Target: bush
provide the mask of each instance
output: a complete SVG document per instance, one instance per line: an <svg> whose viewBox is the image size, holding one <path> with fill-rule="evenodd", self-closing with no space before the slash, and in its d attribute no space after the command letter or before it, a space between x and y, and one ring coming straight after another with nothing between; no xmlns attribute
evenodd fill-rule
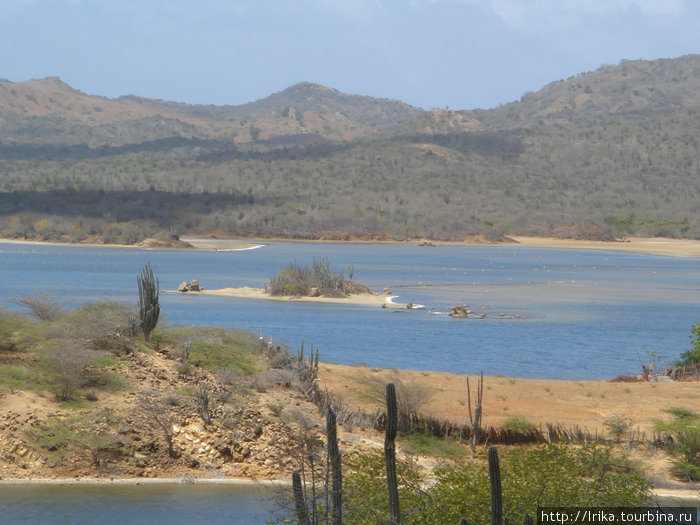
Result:
<svg viewBox="0 0 700 525"><path fill-rule="evenodd" d="M34 324L25 316L0 309L0 352L7 351L20 351L26 349L32 339L32 335L34 331Z"/></svg>
<svg viewBox="0 0 700 525"><path fill-rule="evenodd" d="M153 340L159 345L172 345L177 355L188 356L187 361L182 364L182 370L190 370L184 366L190 364L199 366L213 373L217 373L223 370L228 370L231 374L242 375L250 375L257 371L256 358L259 353L260 347L259 340L253 333L243 330L229 330L219 327L197 327L195 328L174 328L154 336Z"/></svg>
<svg viewBox="0 0 700 525"><path fill-rule="evenodd" d="M58 320L65 312L63 308L68 301L61 302L57 301L53 296L47 294L43 294L35 297L22 297L12 300L16 303L29 309L31 313L37 320L50 322Z"/></svg>
<svg viewBox="0 0 700 525"><path fill-rule="evenodd" d="M280 272L271 280L268 288L271 295L296 296L308 296L315 290L317 294L327 297L342 297L346 295L345 280L342 273L336 274L331 273L327 259L314 259L311 266L300 266L294 262Z"/></svg>
<svg viewBox="0 0 700 525"><path fill-rule="evenodd" d="M686 365L692 366L696 363L700 363L700 323L694 324L691 329L691 342L693 345L693 349L681 354L681 360L677 364L681 366Z"/></svg>
<svg viewBox="0 0 700 525"><path fill-rule="evenodd" d="M501 464L503 488L504 518L511 523L522 523L525 513L535 516L537 506L631 506L645 502L648 498L650 486L642 474L636 471L625 456L616 454L610 447L587 445L579 447L560 445L549 445L535 448L518 448L505 453ZM428 492L434 504L427 507L428 523L459 523L460 516L467 516L472 524L490 524L490 487L486 465L471 462L459 465L446 464L436 469L437 482Z"/></svg>
<svg viewBox="0 0 700 525"><path fill-rule="evenodd" d="M87 366L103 358L106 354L88 348L84 341L67 339L58 341L47 348L47 359L53 374L55 393L58 399L62 401L72 400L77 390L85 384L84 372Z"/></svg>
<svg viewBox="0 0 700 525"><path fill-rule="evenodd" d="M673 416L673 420L669 422L656 421L654 426L655 430L669 432L673 438L673 444L669 451L677 457L673 462L673 474L681 480L700 480L700 415L689 410L677 407L664 410Z"/></svg>
<svg viewBox="0 0 700 525"><path fill-rule="evenodd" d="M590 445L579 446L549 445L540 447L513 449L503 454L501 465L503 490L504 518L508 523L522 523L525 514L536 515L537 506L635 506L648 500L650 486L625 457L617 454L609 447ZM435 469L435 483L426 488L425 481L414 464L403 462L398 465L400 499L404 525L458 523L462 517L467 517L470 524L491 524L490 480L487 465L482 461L469 461L463 463L447 462ZM380 453L352 457L345 462L351 471L346 477L344 484L344 501L346 522L356 524L374 524L388 520L388 509L384 460Z"/></svg>
<svg viewBox="0 0 700 525"><path fill-rule="evenodd" d="M514 432L519 434L523 434L527 435L537 430L537 427L532 423L523 417L517 416L507 418L501 426L503 430Z"/></svg>

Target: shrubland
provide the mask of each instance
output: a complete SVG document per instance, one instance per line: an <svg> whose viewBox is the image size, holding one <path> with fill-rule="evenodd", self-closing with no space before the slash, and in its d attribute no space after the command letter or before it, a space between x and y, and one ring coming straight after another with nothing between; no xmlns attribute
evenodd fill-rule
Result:
<svg viewBox="0 0 700 525"><path fill-rule="evenodd" d="M89 96L89 107L104 104L101 111L79 124L63 114L69 105L56 106L47 99L41 110L63 115L52 119L50 115L29 119L19 112L0 133L0 232L6 237L75 242L100 239L105 242L131 244L152 236L170 242L184 232L252 237L407 240L412 239L460 240L476 237L494 241L511 234L610 240L627 236L699 238L698 183L698 55L669 60L629 61L555 82L514 102L488 110L459 111L443 110L424 111L395 102L352 98L320 86L302 85L246 107L193 107L143 99L108 101ZM115 121L119 104L129 121ZM30 86L36 99L40 84ZM64 97L78 97L73 90Z"/></svg>

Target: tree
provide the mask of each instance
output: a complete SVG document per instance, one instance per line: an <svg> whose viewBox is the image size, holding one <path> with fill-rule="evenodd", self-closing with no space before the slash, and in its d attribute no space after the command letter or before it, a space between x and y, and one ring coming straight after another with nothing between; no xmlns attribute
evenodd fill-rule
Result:
<svg viewBox="0 0 700 525"><path fill-rule="evenodd" d="M143 269L141 275L137 277L137 281L139 293L139 313L141 330L143 330L145 341L149 341L150 334L157 324L160 312L159 297L159 281L154 276L150 263L147 263Z"/></svg>
<svg viewBox="0 0 700 525"><path fill-rule="evenodd" d="M693 346L693 350L690 350L681 354L681 364L689 365L693 365L696 363L700 363L700 323L694 324L691 329L691 342Z"/></svg>

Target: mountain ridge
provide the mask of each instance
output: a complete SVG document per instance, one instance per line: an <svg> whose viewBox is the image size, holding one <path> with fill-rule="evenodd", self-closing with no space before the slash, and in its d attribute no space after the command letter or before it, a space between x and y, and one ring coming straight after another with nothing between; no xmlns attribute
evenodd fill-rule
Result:
<svg viewBox="0 0 700 525"><path fill-rule="evenodd" d="M626 61L548 84L540 92L524 94L521 100L486 110L423 110L396 101L344 94L332 88L303 82L242 106L205 106L153 100L131 95L114 99L83 95L55 77L23 84L0 82L0 232L12 236L66 236L71 220L86 229L109 230L103 208L128 223L126 196L151 204L147 214L139 212L139 219L169 232L219 233L241 236L309 238L350 238L458 240L475 235L501 239L503 234L612 239L628 235L700 238L700 54L672 59ZM32 224L43 217L52 218L56 228L40 235ZM90 205L95 192L106 192L102 209ZM47 200L61 195L70 197L70 204ZM169 204L167 196L192 195L192 199L173 198Z"/></svg>

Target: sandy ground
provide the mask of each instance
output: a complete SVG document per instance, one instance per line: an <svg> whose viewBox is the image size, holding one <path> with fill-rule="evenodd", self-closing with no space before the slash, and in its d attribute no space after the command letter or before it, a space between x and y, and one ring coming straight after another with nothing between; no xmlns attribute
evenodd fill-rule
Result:
<svg viewBox="0 0 700 525"><path fill-rule="evenodd" d="M185 292L189 294L213 295L239 298L254 299L262 299L291 302L316 302L332 304L351 304L380 307L393 308L406 308L406 304L395 303L391 302L393 295L385 293L381 294L353 294L340 298L320 297L298 296L273 296L268 293L262 288L244 287L237 288L228 288L209 290L204 290L200 292Z"/></svg>
<svg viewBox="0 0 700 525"><path fill-rule="evenodd" d="M617 382L608 380L582 381L511 378L499 376L486 376L484 380L483 405L483 427L500 426L509 418L520 417L537 426L545 427L547 423L571 429L578 428L600 436L611 437L604 423L607 418L618 416L626 419L630 422L634 440L652 440L654 421L671 419L663 410L672 407L682 407L695 411L700 410L700 382ZM374 368L321 363L319 373L322 387L341 396L347 405L364 409L370 412L383 407L381 399L383 392L377 392L377 387L383 387L386 382L400 380L405 386L427 393L427 399L419 408L420 413L460 424L468 424L466 376L440 372ZM700 488L671 479L669 455L650 446L637 446L631 450L631 457L640 461L658 496L682 498L700 503ZM470 376L472 407L475 403L477 376Z"/></svg>
<svg viewBox="0 0 700 525"><path fill-rule="evenodd" d="M483 411L483 426L499 426L510 417L522 417L539 427L548 423L561 425L568 428L577 426L592 433L606 434L605 419L615 415L630 419L634 432L641 431L651 438L653 421L667 419L664 409L671 407L684 407L696 412L700 407L700 381L674 382L619 382L607 380L586 381L529 379L489 376L484 378ZM372 384L397 380L427 392L428 398L420 409L421 413L461 424L468 423L466 376L440 372L374 368L321 363L319 375L322 386L341 395L354 405L372 410L382 404L374 400ZM470 376L473 406L478 376Z"/></svg>
<svg viewBox="0 0 700 525"><path fill-rule="evenodd" d="M511 238L516 241L518 245L571 249L587 249L610 250L680 257L700 257L700 241L694 240L659 238L629 238L624 240L612 242L598 241L583 241L575 240L516 236Z"/></svg>
<svg viewBox="0 0 700 525"><path fill-rule="evenodd" d="M655 238L638 238L632 237L617 241L594 241L518 236L510 236L516 243L497 243L497 245L514 245L574 249L592 249L622 251L680 257L700 257L700 241L685 239ZM182 240L197 249L208 250L247 250L260 248L272 242L304 242L362 244L420 244L419 240L401 242L395 241L297 241L290 239L211 239L183 237ZM10 239L0 239L2 243L31 244L63 244L69 246L98 246L131 248L138 247L166 248L171 249L178 246L130 246L110 244L88 243L79 244L51 243ZM446 245L484 245L484 242L437 242L431 243L435 246Z"/></svg>

